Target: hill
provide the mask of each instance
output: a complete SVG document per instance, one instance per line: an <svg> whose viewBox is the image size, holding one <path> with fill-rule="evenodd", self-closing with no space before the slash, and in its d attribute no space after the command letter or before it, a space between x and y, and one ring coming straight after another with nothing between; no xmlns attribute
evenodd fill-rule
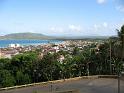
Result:
<svg viewBox="0 0 124 93"><path fill-rule="evenodd" d="M78 40L83 39L106 39L110 37L106 36L48 36L41 34L35 33L31 33L27 32L29 33L16 33L4 35L5 36L0 36L0 39L36 39L47 40L51 39L64 40L73 40L78 39L76 40L80 39Z"/></svg>
<svg viewBox="0 0 124 93"><path fill-rule="evenodd" d="M107 39L110 37L108 36L64 36L62 37L61 35L60 37L56 37L57 39L64 40L98 40L96 39L100 40L103 39L101 40Z"/></svg>
<svg viewBox="0 0 124 93"><path fill-rule="evenodd" d="M2 36L0 36L0 39L55 39L52 37L41 34L35 33L12 33L14 34L9 34Z"/></svg>

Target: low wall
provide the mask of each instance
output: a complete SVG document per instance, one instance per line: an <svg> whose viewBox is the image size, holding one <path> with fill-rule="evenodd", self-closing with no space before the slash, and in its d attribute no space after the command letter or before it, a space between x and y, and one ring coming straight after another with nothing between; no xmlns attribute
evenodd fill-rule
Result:
<svg viewBox="0 0 124 93"><path fill-rule="evenodd" d="M97 75L93 76L85 76L72 78L59 80L52 81L44 82L35 83L23 85L16 86L3 88L0 88L0 91L5 90L13 89L26 87L38 85L46 85L52 83L54 84L57 83L70 81L74 81L82 79L92 79L105 78L117 78L117 76L115 75ZM65 93L66 93L66 92L65 91Z"/></svg>
<svg viewBox="0 0 124 93"><path fill-rule="evenodd" d="M98 78L118 78L118 76L116 75L98 75Z"/></svg>
<svg viewBox="0 0 124 93"><path fill-rule="evenodd" d="M79 90L69 90L65 91L55 92L56 93L80 93Z"/></svg>

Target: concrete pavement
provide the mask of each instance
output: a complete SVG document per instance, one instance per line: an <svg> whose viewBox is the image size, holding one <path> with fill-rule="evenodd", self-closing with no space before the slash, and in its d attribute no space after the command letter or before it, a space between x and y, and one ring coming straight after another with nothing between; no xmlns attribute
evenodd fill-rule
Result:
<svg viewBox="0 0 124 93"><path fill-rule="evenodd" d="M61 81L61 83L51 84L52 83L45 85L39 85L27 87L16 89L8 90L0 91L0 93L36 93L34 92L42 93L58 91L71 90L77 90L81 93L117 93L117 84L118 86L117 81L118 83L117 79L104 78L101 78L97 79L83 79L75 81L66 81L62 83ZM122 79L121 82L121 93L124 93L124 82Z"/></svg>

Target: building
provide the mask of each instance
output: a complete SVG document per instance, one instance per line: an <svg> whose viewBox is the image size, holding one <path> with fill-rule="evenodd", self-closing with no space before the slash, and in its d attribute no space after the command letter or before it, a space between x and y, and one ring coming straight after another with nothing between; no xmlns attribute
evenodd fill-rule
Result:
<svg viewBox="0 0 124 93"><path fill-rule="evenodd" d="M22 46L19 44L9 44L9 47L12 48L17 48Z"/></svg>

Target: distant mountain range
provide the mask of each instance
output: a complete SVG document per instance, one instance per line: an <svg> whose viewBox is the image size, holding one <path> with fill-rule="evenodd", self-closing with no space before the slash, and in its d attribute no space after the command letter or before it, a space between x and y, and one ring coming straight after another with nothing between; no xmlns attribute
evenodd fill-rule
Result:
<svg viewBox="0 0 124 93"><path fill-rule="evenodd" d="M9 34L2 36L0 36L0 39L55 39L52 37L41 34L35 33L12 33L14 34Z"/></svg>
<svg viewBox="0 0 124 93"><path fill-rule="evenodd" d="M17 33L9 34L2 36L0 36L0 39L38 39L45 40L54 39L63 40L76 39L106 39L109 37L107 36L57 36L59 37L55 36L48 36L41 34L36 33L32 33L28 32L29 33Z"/></svg>

